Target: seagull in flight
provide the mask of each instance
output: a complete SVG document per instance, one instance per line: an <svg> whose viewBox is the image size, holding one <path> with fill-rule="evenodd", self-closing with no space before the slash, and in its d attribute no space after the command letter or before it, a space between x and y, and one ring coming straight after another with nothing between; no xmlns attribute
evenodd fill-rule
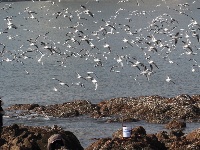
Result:
<svg viewBox="0 0 200 150"><path fill-rule="evenodd" d="M141 71L140 67L137 65L140 65L144 67L144 66L141 62L137 61L136 62L128 61L131 63L131 67L136 67Z"/></svg>
<svg viewBox="0 0 200 150"><path fill-rule="evenodd" d="M122 41L125 43L129 44L132 48L133 46L125 37Z"/></svg>
<svg viewBox="0 0 200 150"><path fill-rule="evenodd" d="M123 61L122 63L123 59L122 61L122 56L116 55L119 57L117 59L115 58L118 64L119 63L120 64L123 69Z"/></svg>
<svg viewBox="0 0 200 150"><path fill-rule="evenodd" d="M56 93L58 90L55 86L53 89Z"/></svg>
<svg viewBox="0 0 200 150"><path fill-rule="evenodd" d="M85 78L91 80L91 81L95 86L95 90L97 90L98 85L97 81L93 76L92 78L91 74L95 74L96 78L97 77L95 73L93 72L87 72L88 76Z"/></svg>
<svg viewBox="0 0 200 150"><path fill-rule="evenodd" d="M172 35L169 37L173 38L171 39L175 41L175 46L178 42L178 39L183 38L178 35L181 33L177 32L174 36Z"/></svg>
<svg viewBox="0 0 200 150"><path fill-rule="evenodd" d="M54 80L60 81L59 82L59 84L63 86L64 85L68 87L69 87L69 85L56 78L51 78Z"/></svg>
<svg viewBox="0 0 200 150"><path fill-rule="evenodd" d="M166 82L173 82L171 83L175 84L175 82L171 80L172 79L168 76L167 75Z"/></svg>
<svg viewBox="0 0 200 150"><path fill-rule="evenodd" d="M78 73L76 72L78 80L79 79L81 79L81 78L85 80L87 79L83 77Z"/></svg>

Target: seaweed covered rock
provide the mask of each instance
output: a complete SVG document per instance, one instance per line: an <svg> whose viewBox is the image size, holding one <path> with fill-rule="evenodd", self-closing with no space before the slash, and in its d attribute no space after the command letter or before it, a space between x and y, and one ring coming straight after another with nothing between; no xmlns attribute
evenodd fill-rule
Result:
<svg viewBox="0 0 200 150"><path fill-rule="evenodd" d="M144 120L151 123L167 123L171 120L177 119L178 120L184 120L187 122L196 122L200 121L200 95L196 95L190 96L186 94L182 94L175 97L169 98L163 97L156 95L151 96L129 97L112 98L112 99L102 101L97 104L93 104L87 100L76 100L71 102L67 102L62 104L58 104L43 106L36 104L17 104L9 107L5 110L10 111L16 111L16 114L21 116L35 114L33 115L47 116L60 117L64 118L71 117L75 117L81 115L88 115L94 118L109 118L106 122L131 122L140 120Z"/></svg>
<svg viewBox="0 0 200 150"><path fill-rule="evenodd" d="M122 129L120 129L113 133L112 138L103 138L99 139L86 148L86 150L100 150L98 149L107 150L125 150L125 149L129 150L136 149L140 150L144 149L153 150L164 150L185 149L189 150L200 149L200 129L197 129L187 134L183 133L182 130L161 131L157 133L153 134L147 134L145 130L142 126L139 126L134 128L133 127L131 137L127 138L123 138L122 135Z"/></svg>
<svg viewBox="0 0 200 150"><path fill-rule="evenodd" d="M76 136L71 132L69 131L65 131L60 128L56 126L52 127L38 127L26 126L15 124L13 124L13 125L5 127L3 129L2 135L0 140L0 144L1 150L43 150L47 149L48 139L51 135L56 134L61 134L68 146L70 150L83 150L83 148L80 143Z"/></svg>
<svg viewBox="0 0 200 150"><path fill-rule="evenodd" d="M175 119L183 119L189 122L193 122L198 121L200 120L200 97L199 95L195 95L191 96L184 94L174 97L170 98L162 97L157 95L149 96L142 96L133 98L131 97L114 98L109 100L105 100L101 102L98 104L100 117L109 116L117 116L120 118L117 120L122 121L121 117L125 118L125 121L145 120L152 123L168 123L170 120Z"/></svg>
<svg viewBox="0 0 200 150"><path fill-rule="evenodd" d="M43 106L41 106L37 104L16 104L11 106L6 109L8 111L13 111L17 110L18 111L18 115L23 116L25 115L36 114L43 116L44 115L56 117L63 117L61 118L73 117L81 115L86 115L94 113L96 109L98 109L95 104L93 104L90 102L86 100L75 100L75 101L63 103L64 104L58 104ZM19 110L21 110L20 114L19 111Z"/></svg>
<svg viewBox="0 0 200 150"><path fill-rule="evenodd" d="M199 144L200 147L200 128L198 129L197 129L187 134L186 138L188 141L195 142L196 141L197 142L198 140Z"/></svg>
<svg viewBox="0 0 200 150"><path fill-rule="evenodd" d="M171 121L165 125L165 128L170 129L182 129L186 127L186 123L183 121L177 120L173 120Z"/></svg>
<svg viewBox="0 0 200 150"><path fill-rule="evenodd" d="M158 138L153 134L146 134L146 132L144 128L140 126L132 129L132 133L130 138L123 138L122 135L122 129L120 129L114 133L112 138L103 138L98 140L90 145L90 146L85 149L88 150L96 150L101 149L118 150L129 149L127 150L138 149L148 149L161 150L159 149L165 150L166 148L164 144L162 142L158 141Z"/></svg>
<svg viewBox="0 0 200 150"><path fill-rule="evenodd" d="M158 140L165 144L165 145L169 150L180 149L185 149L189 150L200 149L200 138L199 133L200 129L197 129L187 134L183 133L182 130L173 130L168 132L166 131L162 131L156 134Z"/></svg>

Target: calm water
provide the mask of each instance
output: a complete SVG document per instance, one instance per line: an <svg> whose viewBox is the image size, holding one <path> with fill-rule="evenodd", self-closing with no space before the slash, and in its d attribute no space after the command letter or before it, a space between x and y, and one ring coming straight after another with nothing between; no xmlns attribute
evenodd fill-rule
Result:
<svg viewBox="0 0 200 150"><path fill-rule="evenodd" d="M102 100L116 97L150 95L158 95L172 97L181 94L199 94L199 88L200 82L199 75L200 63L198 35L200 18L199 13L200 2L187 0L178 0L174 1L168 0L142 0L145 2L138 0L139 7L136 0L122 1L101 0L97 1L89 0L64 0L58 1L39 1L0 2L0 9L0 48L2 64L0 66L0 93L4 102L4 107L18 103L37 103L43 105L61 103L78 99L87 99L94 103L97 103ZM30 125L50 125L57 124L75 133L81 141L84 147L91 142L89 138L110 136L112 132L121 127L120 123L112 124L107 124L102 121L92 120L86 117L64 119L60 120L53 118L46 120L46 118L28 119L26 118L9 118L5 117L5 126L15 122L24 123ZM147 57L154 61L158 67L153 64L153 71L148 82L146 75L141 75L144 68L140 66L141 71L135 67L131 67L131 62L139 61L145 65L147 70L151 70ZM155 132L164 128L162 125L147 124L142 122L130 124L132 126L143 125L150 132ZM77 78L77 73L84 77L88 77L88 72L95 72L90 74L96 80L98 85L95 91L95 86L90 79L85 80L81 78ZM200 125L194 123L189 126L188 131ZM179 37L177 44L173 39L177 32ZM165 81L168 75L175 83ZM184 48L185 44L181 41L187 41L189 48ZM157 45L153 38L162 40ZM79 82L83 83L85 87L77 86ZM54 80L51 78L55 78L61 81ZM61 84L66 83L69 87ZM174 18L176 21L169 21ZM153 43L150 46L147 42ZM150 49L151 46L157 49ZM126 38L128 42L124 42Z"/></svg>

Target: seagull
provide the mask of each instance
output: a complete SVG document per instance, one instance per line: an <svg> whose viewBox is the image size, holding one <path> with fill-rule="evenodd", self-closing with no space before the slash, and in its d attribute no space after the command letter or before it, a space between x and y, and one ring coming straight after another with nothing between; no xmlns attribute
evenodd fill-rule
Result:
<svg viewBox="0 0 200 150"><path fill-rule="evenodd" d="M141 71L140 67L137 65L140 65L145 66L143 64L138 61L134 62L130 61L128 61L132 64L131 67L136 67Z"/></svg>
<svg viewBox="0 0 200 150"><path fill-rule="evenodd" d="M38 60L39 64L40 63L42 59L45 55L46 54L42 54ZM43 62L42 63L43 65Z"/></svg>
<svg viewBox="0 0 200 150"><path fill-rule="evenodd" d="M138 7L139 5L139 4L138 0L136 0L137 4ZM141 1L144 3L144 1L142 0Z"/></svg>
<svg viewBox="0 0 200 150"><path fill-rule="evenodd" d="M173 40L175 41L175 46L177 43L179 38L183 38L181 37L179 37L179 32L177 32L174 36L170 36L172 39Z"/></svg>
<svg viewBox="0 0 200 150"><path fill-rule="evenodd" d="M123 42L128 44L132 47L134 46L125 38L124 37Z"/></svg>
<svg viewBox="0 0 200 150"><path fill-rule="evenodd" d="M97 85L97 80L89 74L95 74L93 72L86 72L88 73L88 77L87 75L86 79L90 79L95 86L95 90L97 90L98 84ZM96 76L97 75L95 75L95 76Z"/></svg>
<svg viewBox="0 0 200 150"><path fill-rule="evenodd" d="M85 14L89 14L90 16L94 18L94 14L89 10L85 10L84 12Z"/></svg>
<svg viewBox="0 0 200 150"><path fill-rule="evenodd" d="M58 12L54 14L56 15L56 19L63 14L62 12Z"/></svg>
<svg viewBox="0 0 200 150"><path fill-rule="evenodd" d="M53 89L56 93L58 90L55 86Z"/></svg>
<svg viewBox="0 0 200 150"><path fill-rule="evenodd" d="M24 70L28 76L30 73L26 70Z"/></svg>
<svg viewBox="0 0 200 150"><path fill-rule="evenodd" d="M188 48L193 54L193 51L191 47L190 46L191 42L188 38L187 41L188 42L182 41L182 43L186 44L183 46L183 50L184 49Z"/></svg>
<svg viewBox="0 0 200 150"><path fill-rule="evenodd" d="M167 75L166 81L168 82L172 82L174 84L176 83L172 81L170 77L168 76Z"/></svg>
<svg viewBox="0 0 200 150"><path fill-rule="evenodd" d="M191 71L194 72L196 71L194 67L196 65L193 65Z"/></svg>
<svg viewBox="0 0 200 150"><path fill-rule="evenodd" d="M102 62L101 59L97 58L94 58L94 62L97 63L93 66L96 66L94 67L101 66L102 68L103 64Z"/></svg>
<svg viewBox="0 0 200 150"><path fill-rule="evenodd" d="M60 81L59 82L59 84L63 86L64 85L68 86L69 88L69 85L56 78L51 78L54 80Z"/></svg>
<svg viewBox="0 0 200 150"><path fill-rule="evenodd" d="M108 48L109 52L111 52L111 48L109 44L105 43L103 46L104 48Z"/></svg>
<svg viewBox="0 0 200 150"><path fill-rule="evenodd" d="M6 45L2 43L0 43L0 45L3 45L2 51L0 53L2 56L3 54L4 53L6 49Z"/></svg>
<svg viewBox="0 0 200 150"><path fill-rule="evenodd" d="M123 67L123 63L121 57L121 56L116 55L118 56L117 60L117 64L118 62L121 66L122 67Z"/></svg>
<svg viewBox="0 0 200 150"><path fill-rule="evenodd" d="M189 28L192 24L193 26L192 27L196 26L200 27L200 23L199 25L198 22L196 20L192 19L190 24L188 26Z"/></svg>
<svg viewBox="0 0 200 150"><path fill-rule="evenodd" d="M119 73L120 71L119 70L115 70L114 68L118 68L120 66L115 66L115 65L111 67L110 72L114 72Z"/></svg>
<svg viewBox="0 0 200 150"><path fill-rule="evenodd" d="M157 68L159 69L159 68L153 60L150 60L148 61L149 65L150 65L151 71L153 70L153 65ZM152 64L153 64L153 65Z"/></svg>
<svg viewBox="0 0 200 150"><path fill-rule="evenodd" d="M153 46L150 46L148 50L149 51L155 52L153 51L158 52L157 48Z"/></svg>
<svg viewBox="0 0 200 150"><path fill-rule="evenodd" d="M195 32L197 31L193 31L192 34L193 37L196 37L198 42L200 42L199 36L200 35Z"/></svg>
<svg viewBox="0 0 200 150"><path fill-rule="evenodd" d="M82 8L86 10L87 9L86 6L82 5L80 5L81 7Z"/></svg>
<svg viewBox="0 0 200 150"><path fill-rule="evenodd" d="M153 72L146 68L148 67L145 66L143 71L141 71L140 75L145 75L148 81L149 81L149 78L150 76Z"/></svg>
<svg viewBox="0 0 200 150"><path fill-rule="evenodd" d="M105 21L103 22L107 23L105 24L106 28L107 26L115 30L117 29L112 25Z"/></svg>
<svg viewBox="0 0 200 150"><path fill-rule="evenodd" d="M97 90L97 85L98 87L97 80L93 78L91 80L94 85L95 83L95 90Z"/></svg>
<svg viewBox="0 0 200 150"><path fill-rule="evenodd" d="M81 78L85 80L87 79L83 77L78 73L76 72L78 80L79 79L81 79Z"/></svg>
<svg viewBox="0 0 200 150"><path fill-rule="evenodd" d="M72 85L75 85L80 86L84 88L85 88L85 85L81 82L75 82L77 83L72 83Z"/></svg>
<svg viewBox="0 0 200 150"><path fill-rule="evenodd" d="M152 38L151 39L152 42L157 44L157 46L160 42L161 44L161 40L157 40L154 36L155 35L151 35L146 37Z"/></svg>

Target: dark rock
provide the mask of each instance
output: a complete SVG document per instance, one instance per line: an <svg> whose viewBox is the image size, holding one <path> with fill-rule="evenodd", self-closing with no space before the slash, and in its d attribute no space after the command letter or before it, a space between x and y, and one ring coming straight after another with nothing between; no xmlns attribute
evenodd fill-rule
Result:
<svg viewBox="0 0 200 150"><path fill-rule="evenodd" d="M56 117L75 117L81 115L89 115L90 117L97 118L107 117L111 118L106 122L129 122L141 120L145 120L151 123L167 123L171 120L175 119L179 120L183 119L187 122L196 122L200 121L200 95L196 95L190 96L186 94L182 94L175 97L169 98L163 97L156 95L151 96L129 97L113 98L109 100L104 100L97 104L93 104L89 101L85 100L76 100L71 102L67 102L62 104L57 104L45 106L40 106L37 104L17 104L9 107L7 110L8 111L18 110L17 115L26 115L37 114L42 116L46 115ZM20 113L19 110L23 110Z"/></svg>
<svg viewBox="0 0 200 150"><path fill-rule="evenodd" d="M155 136L157 135L151 134L147 134L145 138L147 138L145 140L147 144L149 144L151 149L155 149L162 150L160 149L164 150L167 149L163 143L159 141L157 137Z"/></svg>
<svg viewBox="0 0 200 150"><path fill-rule="evenodd" d="M132 129L132 134L130 138L123 138L122 135L122 129L120 129L113 133L113 138L105 138L99 139L86 148L86 150L103 149L115 150L126 149L131 149L129 150L136 149L161 150L170 149L168 150L181 149L188 149L186 150L200 149L200 129L197 129L186 135L181 131L183 130L174 130L169 132L169 133L166 131L162 131L156 134L146 134L145 128L141 127L137 127Z"/></svg>
<svg viewBox="0 0 200 150"><path fill-rule="evenodd" d="M118 98L114 98L109 100L105 100L101 102L98 104L99 110L99 116L101 117L116 116L120 116L118 121L122 121L121 117L125 121L145 120L149 122L156 123L166 123L170 121L168 120L175 119L184 119L187 121L196 121L200 120L200 99L197 95L195 96L191 96L184 94L171 98L167 98L156 95L154 96L141 96L137 98L126 97Z"/></svg>
<svg viewBox="0 0 200 150"><path fill-rule="evenodd" d="M87 146L86 150L103 149L115 150L126 149L131 149L129 150L136 149L148 149L161 150L159 149L165 150L166 148L164 144L157 140L159 139L153 134L146 134L146 132L144 128L140 126L132 129L132 133L130 138L123 138L122 135L122 129L117 130L114 134L113 132L113 138L106 138L100 139L95 142L88 147Z"/></svg>
<svg viewBox="0 0 200 150"><path fill-rule="evenodd" d="M84 150L101 150L99 149L103 148L103 146L109 144L107 143L113 139L110 138L104 138L100 139L93 143L88 147Z"/></svg>
<svg viewBox="0 0 200 150"><path fill-rule="evenodd" d="M171 131L170 132L171 137L172 136L176 136L178 138L183 136L184 134L182 130L173 130Z"/></svg>
<svg viewBox="0 0 200 150"><path fill-rule="evenodd" d="M159 141L169 139L169 135L168 135L167 131L161 131L156 134L156 135Z"/></svg>
<svg viewBox="0 0 200 150"><path fill-rule="evenodd" d="M167 125L166 123L165 128L170 129L182 129L186 127L186 123L183 121L177 120L174 120L170 121Z"/></svg>
<svg viewBox="0 0 200 150"><path fill-rule="evenodd" d="M200 128L198 129L197 129L187 134L186 139L190 141L200 141Z"/></svg>
<svg viewBox="0 0 200 150"><path fill-rule="evenodd" d="M31 110L37 107L39 107L39 105L37 104L17 104L13 105L6 109L9 110Z"/></svg>
<svg viewBox="0 0 200 150"><path fill-rule="evenodd" d="M182 132L182 130L173 130L168 133L169 132L163 131L156 134L156 135L158 138L158 140L165 144L165 145L169 150L180 149L188 149L186 150L200 149L200 135L199 133L200 129L197 129L193 131L192 132L187 134L187 135Z"/></svg>
<svg viewBox="0 0 200 150"><path fill-rule="evenodd" d="M132 134L140 135L141 137L141 135L144 136L146 135L146 130L141 126L139 126L132 129Z"/></svg>
<svg viewBox="0 0 200 150"><path fill-rule="evenodd" d="M61 113L59 117L65 118L70 117L74 117L79 116L79 112L76 110L72 110L68 111Z"/></svg>
<svg viewBox="0 0 200 150"><path fill-rule="evenodd" d="M69 131L65 131L60 128L56 126L52 127L54 128L46 127L36 127L26 126L14 124L15 125L7 126L9 127L4 127L0 141L1 146L1 150L42 150L47 149L47 145L48 139L51 135L60 133L69 147L69 149L83 150L83 148L80 143L79 141L73 133Z"/></svg>

